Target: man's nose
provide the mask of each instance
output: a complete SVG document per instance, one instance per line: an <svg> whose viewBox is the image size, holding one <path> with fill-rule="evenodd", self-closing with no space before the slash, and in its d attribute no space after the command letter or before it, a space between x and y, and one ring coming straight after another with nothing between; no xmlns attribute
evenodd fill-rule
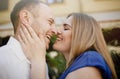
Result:
<svg viewBox="0 0 120 79"><path fill-rule="evenodd" d="M56 36L57 32L57 28L53 27L54 28L50 28L52 29L50 30L52 34L55 34Z"/></svg>
<svg viewBox="0 0 120 79"><path fill-rule="evenodd" d="M47 33L47 34L53 36L51 35L56 35L57 33L57 29L55 27L51 27L53 28L50 28L48 32Z"/></svg>
<svg viewBox="0 0 120 79"><path fill-rule="evenodd" d="M62 30L58 28L57 31L57 35L59 35L63 32L60 31Z"/></svg>

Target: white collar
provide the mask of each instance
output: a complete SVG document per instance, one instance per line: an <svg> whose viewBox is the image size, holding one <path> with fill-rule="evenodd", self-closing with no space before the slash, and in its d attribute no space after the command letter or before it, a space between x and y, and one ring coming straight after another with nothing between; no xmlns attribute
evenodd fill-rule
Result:
<svg viewBox="0 0 120 79"><path fill-rule="evenodd" d="M18 40L17 41L14 37L10 37L10 38L7 44L13 51L13 53L22 61L26 61L29 65L30 63L30 62L26 57L24 53Z"/></svg>

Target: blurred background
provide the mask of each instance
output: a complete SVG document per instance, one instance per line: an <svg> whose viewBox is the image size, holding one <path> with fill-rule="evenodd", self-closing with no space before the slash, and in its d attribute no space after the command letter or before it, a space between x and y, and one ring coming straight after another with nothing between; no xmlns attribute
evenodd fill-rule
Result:
<svg viewBox="0 0 120 79"><path fill-rule="evenodd" d="M94 17L100 24L102 28L104 36L112 57L114 62L118 77L120 76L120 0L40 0L46 2L47 2L49 6L50 6L53 11L55 16L56 26L59 27L65 19L68 14L73 12L77 12L86 13L89 15ZM10 35L14 35L13 30L12 23L11 25L10 18L10 13L12 10L14 6L19 0L0 0L0 46L1 46L5 45L8 40ZM46 58L47 56L47 63L48 63L50 79L58 79L58 78L63 71L64 71L65 67L65 61L63 56L59 53L55 51L51 48L47 53ZM53 39L54 41L54 38Z"/></svg>

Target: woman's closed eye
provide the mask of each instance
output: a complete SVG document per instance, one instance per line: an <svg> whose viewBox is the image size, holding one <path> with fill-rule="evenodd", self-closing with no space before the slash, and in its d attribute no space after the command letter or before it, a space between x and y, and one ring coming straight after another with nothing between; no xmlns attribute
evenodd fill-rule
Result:
<svg viewBox="0 0 120 79"><path fill-rule="evenodd" d="M67 24L63 24L64 28L63 26L64 30L70 30L72 28Z"/></svg>

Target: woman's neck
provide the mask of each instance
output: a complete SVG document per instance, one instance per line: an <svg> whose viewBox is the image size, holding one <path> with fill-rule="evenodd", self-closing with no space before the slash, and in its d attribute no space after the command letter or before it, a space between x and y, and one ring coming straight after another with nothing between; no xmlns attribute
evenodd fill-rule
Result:
<svg viewBox="0 0 120 79"><path fill-rule="evenodd" d="M69 59L69 53L64 52L63 54L67 63L68 63Z"/></svg>

